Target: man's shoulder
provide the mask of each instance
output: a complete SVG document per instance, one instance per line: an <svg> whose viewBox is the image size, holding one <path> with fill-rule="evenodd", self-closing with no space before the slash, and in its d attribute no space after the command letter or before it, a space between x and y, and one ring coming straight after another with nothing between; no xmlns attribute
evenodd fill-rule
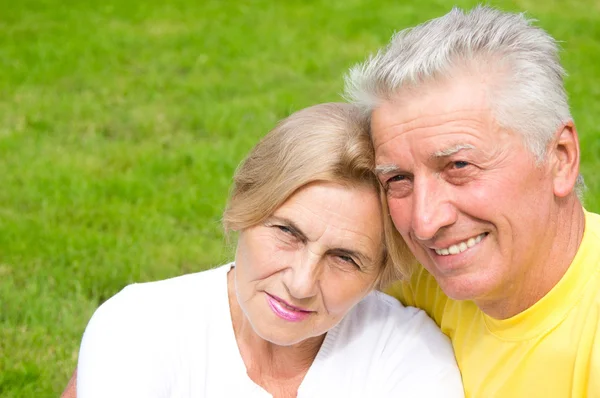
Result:
<svg viewBox="0 0 600 398"><path fill-rule="evenodd" d="M585 229L585 233L590 235L590 237L596 241L600 242L600 214L592 212L585 210L585 220L586 224ZM600 245L595 248L600 252Z"/></svg>
<svg viewBox="0 0 600 398"><path fill-rule="evenodd" d="M422 266L418 265L411 275L410 279L397 282L387 290L387 293L396 298L405 305L416 307L425 311L435 322L442 330L446 335L452 335L454 329L458 327L460 323L470 324L472 318L478 315L480 311L472 301L468 300L455 300L447 296L443 291L433 276Z"/></svg>
<svg viewBox="0 0 600 398"><path fill-rule="evenodd" d="M413 306L423 310L440 325L441 310L447 303L449 299L441 289L433 276L424 268L420 265L417 265L411 274L410 278L406 280L398 281L385 291L393 297L394 297L407 306Z"/></svg>
<svg viewBox="0 0 600 398"><path fill-rule="evenodd" d="M595 213L584 210L585 218L585 226L582 240L570 267L575 267L578 271L578 275L587 283L593 280L600 281L598 274L600 271L600 214ZM597 292L600 294L600 290Z"/></svg>

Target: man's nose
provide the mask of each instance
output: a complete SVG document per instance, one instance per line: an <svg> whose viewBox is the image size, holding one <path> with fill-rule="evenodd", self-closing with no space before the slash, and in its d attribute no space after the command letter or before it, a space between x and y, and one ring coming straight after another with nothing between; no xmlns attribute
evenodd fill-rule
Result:
<svg viewBox="0 0 600 398"><path fill-rule="evenodd" d="M457 216L457 211L450 198L450 191L445 182L436 176L432 176L428 178L422 178L415 182L413 194L412 225L412 229L416 238L420 240L428 240L433 238L439 230L456 222Z"/></svg>
<svg viewBox="0 0 600 398"><path fill-rule="evenodd" d="M321 266L321 257L317 254L308 251L301 256L300 255L295 264L293 264L286 280L286 285L291 296L298 299L304 299L312 297L317 294L320 278L322 273Z"/></svg>

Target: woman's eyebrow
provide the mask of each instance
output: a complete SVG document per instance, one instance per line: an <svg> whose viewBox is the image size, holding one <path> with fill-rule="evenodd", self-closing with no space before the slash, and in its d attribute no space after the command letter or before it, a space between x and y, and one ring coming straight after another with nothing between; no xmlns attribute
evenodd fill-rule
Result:
<svg viewBox="0 0 600 398"><path fill-rule="evenodd" d="M296 235L300 238L306 240L307 238L306 236L298 226L291 220L285 217L277 216L276 217L275 215L271 217L271 221L274 221L283 224L291 230Z"/></svg>
<svg viewBox="0 0 600 398"><path fill-rule="evenodd" d="M302 240L309 240L306 236L298 226L291 220L285 217L275 215L271 217L270 221L283 224L291 230L296 235ZM368 255L358 251L340 247L329 250L331 252L358 258L364 265L365 262L372 263L373 261Z"/></svg>

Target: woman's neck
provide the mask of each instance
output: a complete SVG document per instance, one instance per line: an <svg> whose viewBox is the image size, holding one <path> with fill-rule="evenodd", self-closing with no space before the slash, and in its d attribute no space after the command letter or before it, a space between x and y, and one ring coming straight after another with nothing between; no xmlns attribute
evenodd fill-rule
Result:
<svg viewBox="0 0 600 398"><path fill-rule="evenodd" d="M290 391L296 392L319 351L325 336L313 337L291 346L279 346L263 339L255 332L239 305L235 291L234 274L233 268L228 274L228 292L231 315L237 345L247 370L248 376L256 383L275 396L286 396L282 391Z"/></svg>

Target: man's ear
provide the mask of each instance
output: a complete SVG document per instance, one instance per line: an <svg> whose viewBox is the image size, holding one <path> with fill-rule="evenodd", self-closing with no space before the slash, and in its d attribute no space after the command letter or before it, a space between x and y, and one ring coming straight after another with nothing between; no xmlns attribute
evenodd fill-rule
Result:
<svg viewBox="0 0 600 398"><path fill-rule="evenodd" d="M573 191L579 173L580 151L578 137L573 121L569 121L561 126L557 132L549 150L550 159L553 164L552 170L553 174L553 182L554 194L558 197L566 197Z"/></svg>

